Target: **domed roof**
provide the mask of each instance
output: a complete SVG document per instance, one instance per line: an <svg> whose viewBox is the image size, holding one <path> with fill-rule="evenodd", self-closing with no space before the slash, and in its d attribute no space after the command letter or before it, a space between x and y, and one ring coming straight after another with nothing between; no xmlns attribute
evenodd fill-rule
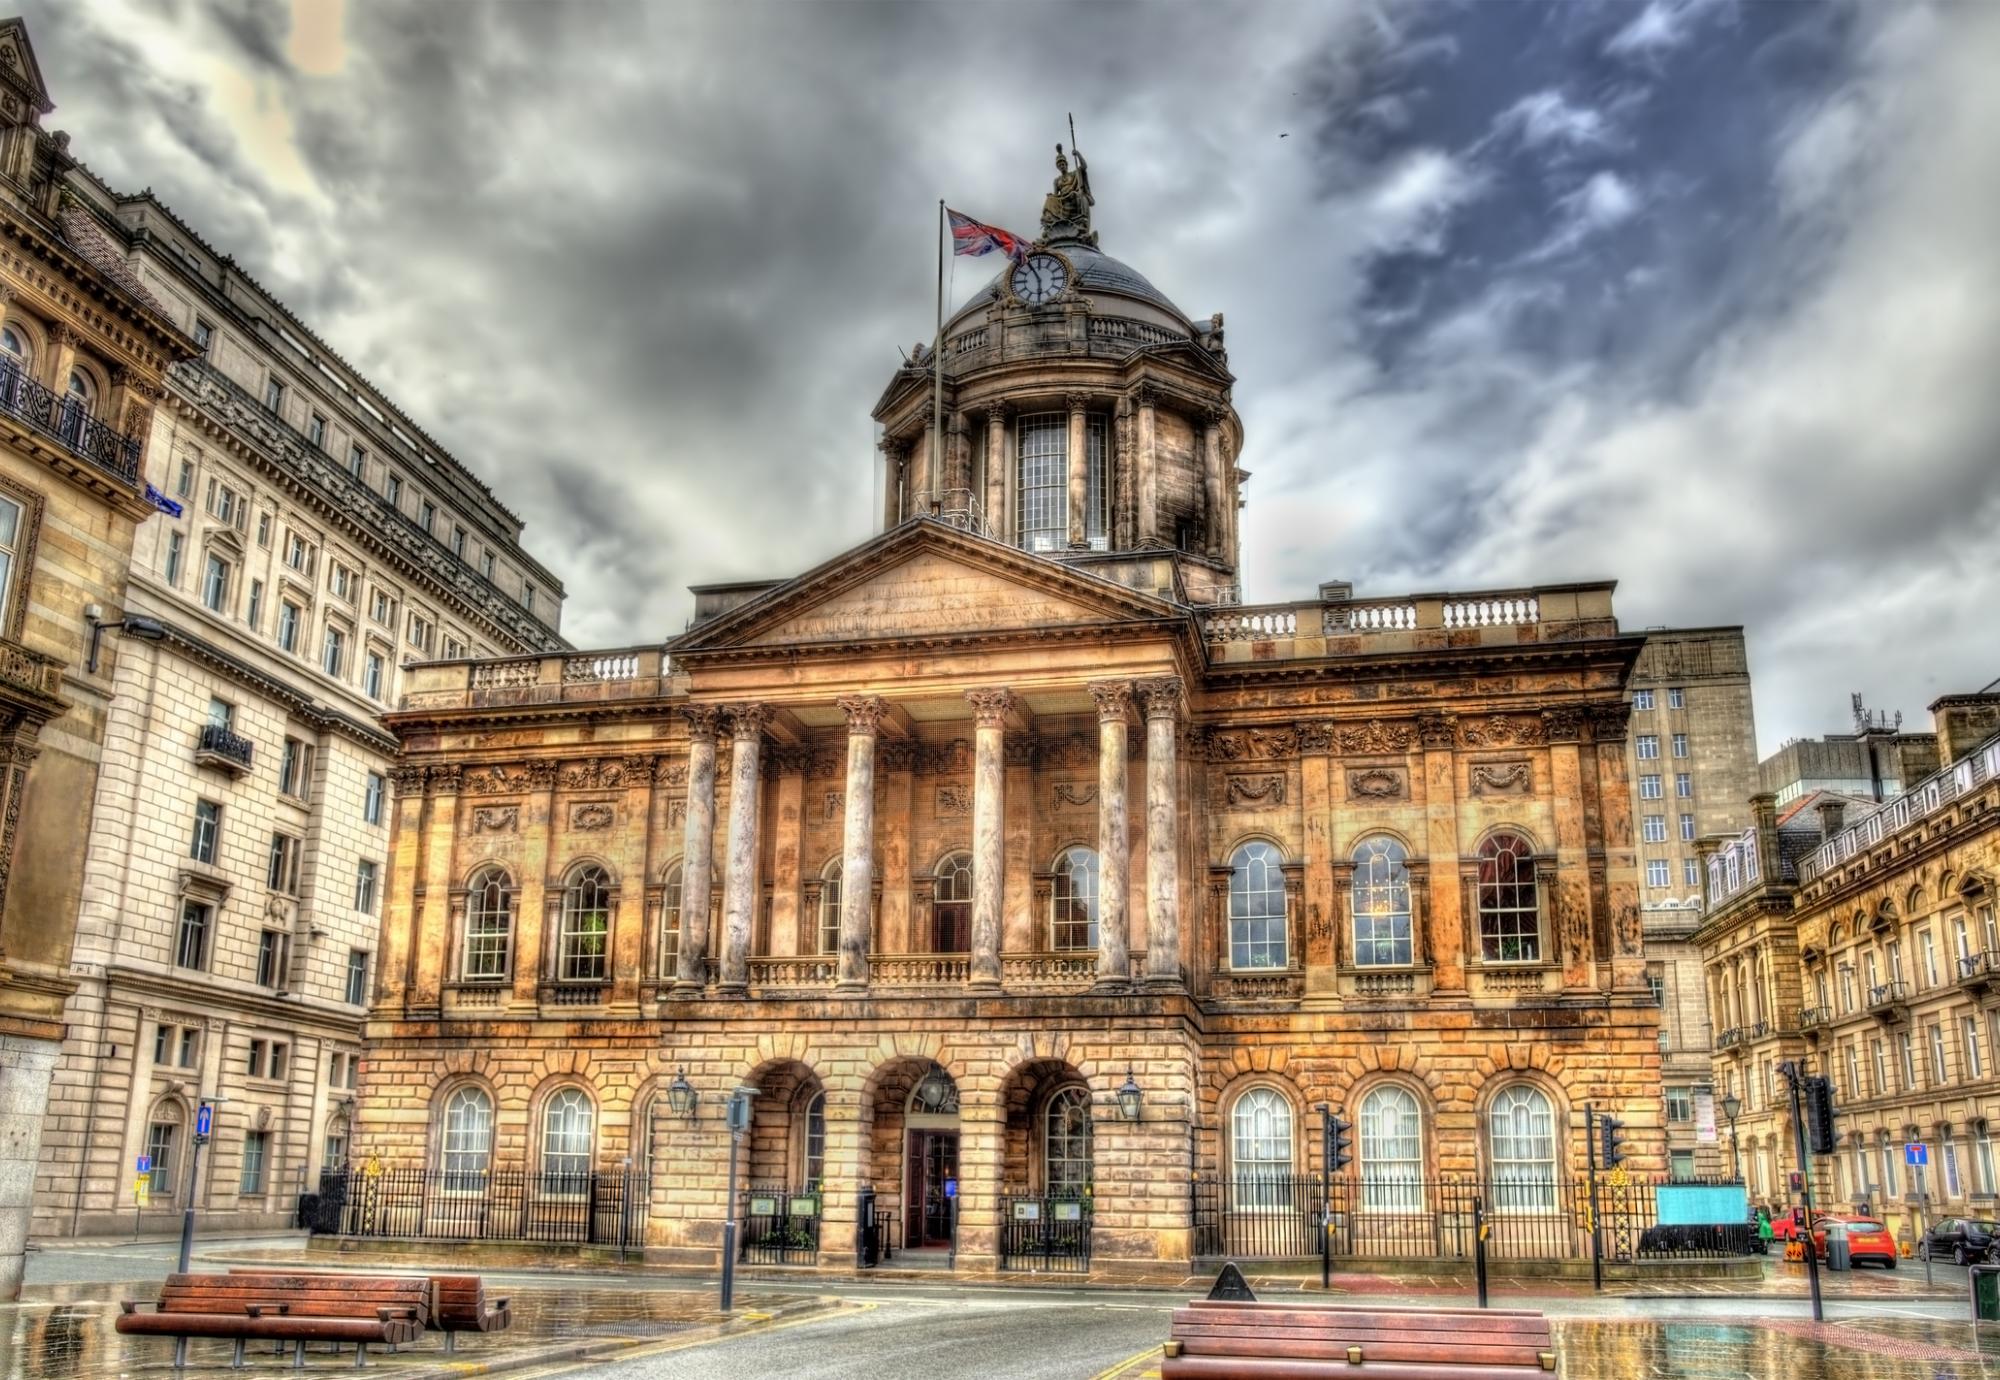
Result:
<svg viewBox="0 0 2000 1380"><path fill-rule="evenodd" d="M1051 242L1046 246L1067 258L1074 267L1077 285L1082 291L1111 293L1139 300L1164 310L1183 323L1190 321L1187 315L1136 269L1078 240L1065 238ZM1014 267L1010 262L987 284L953 312L952 322L976 309L982 310L1001 298L1006 280Z"/></svg>

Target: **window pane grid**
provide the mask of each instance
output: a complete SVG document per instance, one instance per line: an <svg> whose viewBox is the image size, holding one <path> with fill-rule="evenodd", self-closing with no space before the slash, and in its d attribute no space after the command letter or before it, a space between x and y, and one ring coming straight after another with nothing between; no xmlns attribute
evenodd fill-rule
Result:
<svg viewBox="0 0 2000 1380"><path fill-rule="evenodd" d="M660 959L659 971L662 977L675 977L678 972L678 959L682 920L683 868L677 864L667 875L663 888L660 934Z"/></svg>
<svg viewBox="0 0 2000 1380"><path fill-rule="evenodd" d="M1516 1087L1503 1090L1496 1100L1490 1118L1495 1207L1501 1210L1530 1211L1553 1211L1556 1206L1554 1117L1547 1098L1534 1088Z"/></svg>
<svg viewBox="0 0 2000 1380"><path fill-rule="evenodd" d="M1383 836L1364 840L1356 849L1351 901L1354 925L1354 961L1357 966L1405 966L1414 962L1409 878L1406 866L1406 851L1398 841Z"/></svg>
<svg viewBox="0 0 2000 1380"><path fill-rule="evenodd" d="M609 878L601 868L592 867L585 870L565 891L558 951L557 980L568 982L600 982L605 979L608 963Z"/></svg>
<svg viewBox="0 0 2000 1380"><path fill-rule="evenodd" d="M582 1191L582 1182L591 1167L592 1108L585 1094L577 1088L565 1088L552 1097L545 1114L542 1171L549 1178L576 1181L574 1190L566 1184L550 1187L550 1192Z"/></svg>
<svg viewBox="0 0 2000 1380"><path fill-rule="evenodd" d="M1526 842L1516 835L1500 835L1488 840L1480 849L1479 880L1479 906L1482 960L1493 962L1534 962L1540 959L1538 892L1535 864Z"/></svg>
<svg viewBox="0 0 2000 1380"><path fill-rule="evenodd" d="M1088 1092L1080 1088L1069 1088L1056 1093L1047 1107L1045 1135L1046 1191L1049 1196L1082 1196L1090 1191L1092 1184L1092 1127Z"/></svg>
<svg viewBox="0 0 2000 1380"><path fill-rule="evenodd" d="M818 922L818 951L823 954L834 954L838 952L842 898L842 877L838 864L830 865L822 882Z"/></svg>
<svg viewBox="0 0 2000 1380"><path fill-rule="evenodd" d="M1067 850L1057 861L1051 889L1051 921L1052 947L1057 951L1095 949L1098 942L1098 858L1093 850L1079 847Z"/></svg>
<svg viewBox="0 0 2000 1380"><path fill-rule="evenodd" d="M1253 1088L1238 1100L1232 1115L1232 1163L1236 1207L1241 1208L1273 1208L1289 1206L1291 1197L1292 1135L1290 1107L1279 1094L1269 1089Z"/></svg>
<svg viewBox="0 0 2000 1380"><path fill-rule="evenodd" d="M492 1132L492 1103L484 1092L476 1088L463 1087L454 1092L447 1103L441 1147L441 1154L447 1190L466 1190L480 1188L489 1163Z"/></svg>
<svg viewBox="0 0 2000 1380"><path fill-rule="evenodd" d="M1362 1183L1361 1204L1363 1210L1392 1211L1420 1211L1423 1207L1421 1121L1415 1099L1404 1088L1384 1087L1372 1091L1363 1102L1359 1122Z"/></svg>
<svg viewBox="0 0 2000 1380"><path fill-rule="evenodd" d="M1230 963L1233 969L1285 968L1288 960L1286 899L1278 851L1268 843L1252 842L1238 849L1233 858L1229 893Z"/></svg>
<svg viewBox="0 0 2000 1380"><path fill-rule="evenodd" d="M1018 427L1017 529L1022 547L1031 551L1059 550L1068 545L1067 418L1053 413L1022 417Z"/></svg>

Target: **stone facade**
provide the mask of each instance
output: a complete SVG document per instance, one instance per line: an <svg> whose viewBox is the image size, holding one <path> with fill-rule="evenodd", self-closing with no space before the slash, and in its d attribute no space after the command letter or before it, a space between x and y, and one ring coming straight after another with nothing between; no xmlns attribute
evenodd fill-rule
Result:
<svg viewBox="0 0 2000 1380"><path fill-rule="evenodd" d="M1879 1214L1905 1236L1920 1234L1926 1217L1919 1187L1927 1187L1929 1215L1991 1216L2000 1187L1992 1136L2000 1099L1993 1058L2000 1045L2000 931L1995 911L2000 869L2000 695L1951 696L1932 705L1943 766L1882 805L1823 792L1800 798L1781 816L1773 795L1756 798L1757 824L1738 840L1710 840L1710 915L1697 939L1711 975L1718 1023L1735 1022L1717 1041L1715 1084L1739 1089L1749 1111L1738 1125L1752 1190L1783 1201L1783 1173L1795 1163L1788 1112L1770 1078L1777 1061L1797 1057L1834 1080L1838 1152L1812 1166L1821 1203ZM1913 1140L1930 1145L1928 1186L1919 1186L1904 1167L1903 1146Z"/></svg>
<svg viewBox="0 0 2000 1380"><path fill-rule="evenodd" d="M193 347L63 190L74 164L65 137L39 127L51 105L21 21L0 22L0 496L0 1297L18 1294L33 1185L66 1001L75 984L68 965L83 874L89 807L102 765L113 689L133 645L111 630L95 637L93 623L117 625L127 613L126 582L136 526L151 512L142 484L151 419L167 367Z"/></svg>
<svg viewBox="0 0 2000 1380"><path fill-rule="evenodd" d="M61 169L64 201L189 355L167 370L148 423L139 477L172 512L130 498L120 544L97 541L122 590L94 595L158 626L159 641L108 642L104 674L91 680L105 761L97 779L63 786L71 879L61 899L67 1038L37 1101L48 1109L35 1190L34 1232L48 1238L174 1228L186 1203L189 1139L199 1099L224 1098L196 1192L207 1224L224 1229L288 1225L300 1191L344 1157L389 858L389 775L396 745L378 719L401 691L406 661L558 649L562 585L520 547L521 519L264 289L148 193L119 195L76 165ZM139 1156L154 1161L143 1208L134 1172Z"/></svg>
<svg viewBox="0 0 2000 1380"><path fill-rule="evenodd" d="M1712 1030L1700 955L1691 941L1702 916L1702 883L1696 840L1712 834L1736 834L1750 825L1747 801L1756 788L1758 767L1750 677L1742 627L1649 630L1631 681L1633 810L1639 837L1641 907L1649 975L1662 1004L1662 1058L1670 1164L1676 1174L1714 1176L1732 1172L1724 1137L1703 1141L1696 1112L1709 1081Z"/></svg>

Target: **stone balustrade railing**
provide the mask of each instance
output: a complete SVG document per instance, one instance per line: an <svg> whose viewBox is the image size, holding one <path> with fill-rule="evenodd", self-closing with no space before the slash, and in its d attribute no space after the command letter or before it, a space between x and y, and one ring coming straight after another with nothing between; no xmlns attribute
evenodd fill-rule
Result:
<svg viewBox="0 0 2000 1380"><path fill-rule="evenodd" d="M2000 735L1995 736L1956 762L1936 772L1835 835L1801 860L1797 867L1801 884L1809 884L1853 857L1931 817L1947 805L2000 776Z"/></svg>
<svg viewBox="0 0 2000 1380"><path fill-rule="evenodd" d="M1222 1000L1296 1000L1304 994L1304 973L1298 969L1274 969L1270 970L1225 970L1215 973L1211 981L1211 996Z"/></svg>
<svg viewBox="0 0 2000 1380"><path fill-rule="evenodd" d="M883 955L870 958L870 985L889 987L949 987L965 985L969 978L970 957L965 954L930 954L926 955Z"/></svg>
<svg viewBox="0 0 2000 1380"><path fill-rule="evenodd" d="M1002 956L1002 980L1004 988L1030 990L1075 989L1088 988L1097 978L1098 960L1093 950Z"/></svg>
<svg viewBox="0 0 2000 1380"><path fill-rule="evenodd" d="M749 961L749 983L753 990L767 991L786 990L818 991L832 986L837 975L837 959L830 955L800 957L752 957Z"/></svg>
<svg viewBox="0 0 2000 1380"><path fill-rule="evenodd" d="M400 707L407 709L480 707L494 705L581 702L653 697L667 694L675 671L665 653L656 646L577 653L561 653L487 660L461 660L415 664L406 674Z"/></svg>
<svg viewBox="0 0 2000 1380"><path fill-rule="evenodd" d="M1616 631L1609 583L1506 590L1411 595L1390 599L1336 599L1290 604L1221 607L1204 613L1201 619L1203 636L1217 659L1368 654L1411 647L1520 642L1614 635Z"/></svg>

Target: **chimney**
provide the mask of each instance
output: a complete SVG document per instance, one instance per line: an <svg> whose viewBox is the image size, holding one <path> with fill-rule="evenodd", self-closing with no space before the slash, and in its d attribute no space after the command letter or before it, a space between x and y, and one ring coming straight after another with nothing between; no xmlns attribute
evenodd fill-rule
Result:
<svg viewBox="0 0 2000 1380"><path fill-rule="evenodd" d="M1830 840L1840 832L1844 818L1845 802L1836 798L1829 798L1820 800L1814 807L1820 819L1822 841Z"/></svg>
<svg viewBox="0 0 2000 1380"><path fill-rule="evenodd" d="M1941 697L1930 706L1936 733L1940 766L1948 766L1973 751L2000 729L2000 693L1981 693Z"/></svg>

